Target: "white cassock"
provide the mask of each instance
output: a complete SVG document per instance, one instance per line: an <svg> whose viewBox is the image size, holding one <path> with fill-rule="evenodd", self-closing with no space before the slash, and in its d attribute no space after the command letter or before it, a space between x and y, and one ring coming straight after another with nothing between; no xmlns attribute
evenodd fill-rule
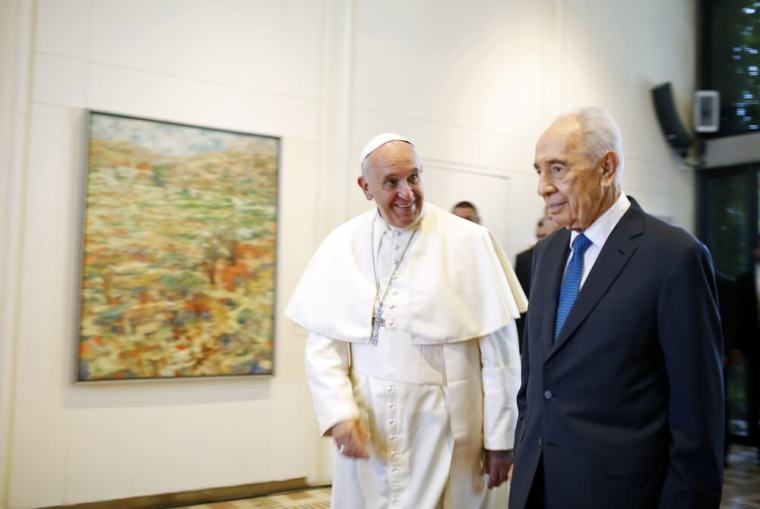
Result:
<svg viewBox="0 0 760 509"><path fill-rule="evenodd" d="M516 395L520 382L520 365L515 320L526 307L526 299L500 246L485 229L426 203L416 228L399 229L387 225L375 210L364 214L337 228L323 241L306 270L285 314L310 331L306 349L307 374L320 429L325 434L335 423L359 418L371 433L370 460L354 460L337 454L333 482L333 509L384 508L488 508L487 477L482 474L482 450L512 450L517 413ZM385 323L376 345L370 343L372 309L375 291L372 255L382 296L390 283L383 305ZM398 260L402 259L393 279L389 279Z"/></svg>

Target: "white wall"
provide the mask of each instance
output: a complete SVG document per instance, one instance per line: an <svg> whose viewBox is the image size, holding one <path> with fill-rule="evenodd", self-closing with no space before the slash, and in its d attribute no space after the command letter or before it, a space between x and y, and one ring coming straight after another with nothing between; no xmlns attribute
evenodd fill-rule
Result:
<svg viewBox="0 0 760 509"><path fill-rule="evenodd" d="M588 0L534 0L530 2L491 0L474 2L424 0L357 3L352 147L355 152L372 133L393 128L415 139L426 163L427 199L447 208L463 198L478 204L486 226L493 229L511 255L532 243L535 223L544 207L536 192L536 180L532 166L535 140L559 112L596 104L609 110L621 126L626 154L625 192L634 195L646 210L693 230L693 171L683 168L664 142L651 104L649 88L663 81L672 81L680 112L688 114L695 73L695 8L692 1L661 2L656 0L636 2ZM352 196L352 211L365 207L360 196Z"/></svg>
<svg viewBox="0 0 760 509"><path fill-rule="evenodd" d="M27 165L23 169L28 186L22 204L24 214L15 378L8 506L14 508L28 508L302 477L319 478L316 462L318 444L303 373L301 332L282 318L280 312L315 242L316 176L323 131L320 127L327 3L310 0L260 1L140 1L42 0L36 3ZM86 386L73 384L79 228L82 201L84 109L93 109L186 123L281 136L280 255L278 261L278 310L275 377L270 378L158 383L154 382Z"/></svg>
<svg viewBox="0 0 760 509"><path fill-rule="evenodd" d="M352 182L358 171L357 156L363 141L381 130L399 131L415 139L424 161L428 200L446 207L463 198L477 203L485 220L512 255L528 244L543 204L536 195L532 161L534 140L559 111L588 104L603 105L620 121L626 148L625 190L650 211L693 230L693 177L670 153L657 126L648 89L660 81L672 81L683 112L693 89L695 12L692 1L494 0L384 0L162 0L17 0L33 38L20 35L10 45L16 55L28 54L31 83L15 68L15 83L25 84L31 107L25 111L23 94L13 96L18 117L4 109L1 127L20 117L23 153L8 179L20 193L4 216L16 220L19 236L3 231L3 261L18 253L18 285L3 283L1 296L14 316L4 320L0 360L14 369L12 377L3 372L0 417L8 416L11 443L0 465L7 466L6 507L21 509L300 477L323 483L329 476L329 442L317 439L302 367L303 333L277 314L276 376L266 379L73 385L75 329L84 108L282 137L278 307L281 311L316 243L334 225L369 206Z"/></svg>

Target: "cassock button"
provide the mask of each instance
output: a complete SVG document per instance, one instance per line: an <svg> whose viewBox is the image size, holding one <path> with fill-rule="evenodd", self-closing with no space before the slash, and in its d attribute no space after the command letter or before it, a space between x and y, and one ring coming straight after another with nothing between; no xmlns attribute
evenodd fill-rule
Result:
<svg viewBox="0 0 760 509"><path fill-rule="evenodd" d="M547 401L548 400L552 399L553 395L551 391L549 390L545 390L544 393L544 397Z"/></svg>

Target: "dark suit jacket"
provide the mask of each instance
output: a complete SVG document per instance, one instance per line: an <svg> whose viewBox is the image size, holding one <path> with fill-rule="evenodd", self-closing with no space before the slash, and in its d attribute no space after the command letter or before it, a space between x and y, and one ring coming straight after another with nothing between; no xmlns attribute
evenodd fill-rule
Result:
<svg viewBox="0 0 760 509"><path fill-rule="evenodd" d="M713 267L708 250L689 234L646 214L634 201L607 240L574 305L555 344L553 332L559 289L569 250L569 230L562 229L538 243L534 251L533 280L522 357L522 384L518 397L519 417L516 434L515 467L510 493L510 509L524 509L538 465L543 458L545 504L548 509L645 508L718 508L722 485L724 408L721 369L722 346Z"/></svg>
<svg viewBox="0 0 760 509"><path fill-rule="evenodd" d="M529 297L530 293L531 276L533 248L532 247L517 254L515 262L515 273L527 297ZM520 349L522 349L522 344L525 318L525 314L522 314L520 318L516 321L520 345Z"/></svg>

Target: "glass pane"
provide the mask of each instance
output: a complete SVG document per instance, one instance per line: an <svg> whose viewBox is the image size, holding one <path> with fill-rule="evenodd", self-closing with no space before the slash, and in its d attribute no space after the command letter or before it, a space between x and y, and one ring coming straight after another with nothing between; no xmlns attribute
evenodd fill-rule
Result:
<svg viewBox="0 0 760 509"><path fill-rule="evenodd" d="M751 198L747 191L749 185L755 182L746 172L734 175L705 178L703 182L706 209L703 240L712 253L717 270L731 277L735 277L747 270L750 265L749 254L750 248L748 234L751 218L750 210Z"/></svg>
<svg viewBox="0 0 760 509"><path fill-rule="evenodd" d="M748 438L754 434L750 427L749 385L751 370L756 369L751 358L753 350L746 349L747 338L743 338L745 328L739 324L748 319L739 315L747 312L746 306L739 306L740 295L736 277L746 278L749 271L754 279L754 263L751 253L760 224L756 223L758 215L754 209L757 205L760 194L756 182L757 165L743 165L733 168L726 168L700 174L704 210L701 211L703 240L712 253L717 272L717 279L725 345L727 410L729 429L733 436Z"/></svg>
<svg viewBox="0 0 760 509"><path fill-rule="evenodd" d="M741 352L735 350L731 352L726 353L731 356L727 380L727 408L730 430L732 434L744 436L748 436L747 413L747 392L746 390L748 377L746 360L744 356Z"/></svg>
<svg viewBox="0 0 760 509"><path fill-rule="evenodd" d="M701 87L719 90L721 104L720 135L738 134L760 130L760 3L756 0L706 0L704 4L704 28L702 50L702 64L703 70Z"/></svg>

